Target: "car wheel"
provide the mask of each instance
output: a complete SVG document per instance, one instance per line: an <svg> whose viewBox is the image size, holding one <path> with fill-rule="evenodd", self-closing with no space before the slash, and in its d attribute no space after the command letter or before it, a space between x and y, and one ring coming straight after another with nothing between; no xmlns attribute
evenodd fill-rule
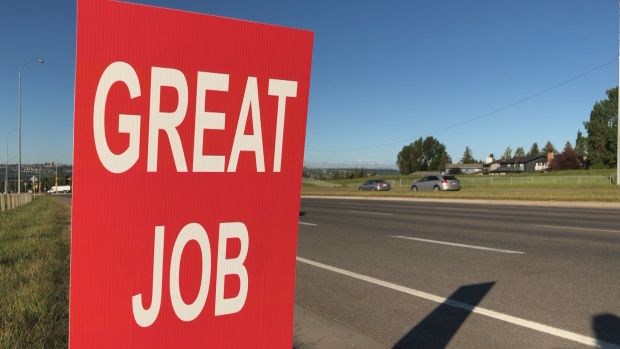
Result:
<svg viewBox="0 0 620 349"><path fill-rule="evenodd" d="M358 191L362 191L362 188L360 187L359 186Z"/></svg>
<svg viewBox="0 0 620 349"><path fill-rule="evenodd" d="M439 186L434 186L433 191L437 191L435 192L439 191L440 191L440 190Z"/></svg>
<svg viewBox="0 0 620 349"><path fill-rule="evenodd" d="M418 191L418 190L417 186L414 186L410 189L413 191Z"/></svg>
<svg viewBox="0 0 620 349"><path fill-rule="evenodd" d="M372 191L376 191L376 188L374 187L373 186Z"/></svg>

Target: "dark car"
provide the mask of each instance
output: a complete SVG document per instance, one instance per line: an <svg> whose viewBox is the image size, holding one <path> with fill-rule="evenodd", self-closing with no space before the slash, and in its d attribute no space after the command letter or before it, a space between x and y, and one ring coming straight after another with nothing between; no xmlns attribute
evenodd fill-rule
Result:
<svg viewBox="0 0 620 349"><path fill-rule="evenodd" d="M381 179L376 179L378 180L369 180L360 186L358 190L362 191L362 190L383 191L388 191L392 188L391 187L389 183Z"/></svg>
<svg viewBox="0 0 620 349"><path fill-rule="evenodd" d="M459 191L461 188L460 181L456 177L449 175L435 175L431 176L427 176L412 184L411 189L413 191L431 190L434 191Z"/></svg>

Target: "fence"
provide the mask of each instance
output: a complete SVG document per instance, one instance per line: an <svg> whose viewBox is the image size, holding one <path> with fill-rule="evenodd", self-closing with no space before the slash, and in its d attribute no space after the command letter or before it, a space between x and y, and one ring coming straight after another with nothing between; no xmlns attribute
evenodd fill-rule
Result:
<svg viewBox="0 0 620 349"><path fill-rule="evenodd" d="M462 187L587 187L610 186L615 183L614 178L610 176L542 176L516 177L494 176L475 176L473 177L459 177Z"/></svg>
<svg viewBox="0 0 620 349"><path fill-rule="evenodd" d="M8 210L16 208L20 206L32 202L32 194L28 193L24 194L0 194L0 212L8 211Z"/></svg>
<svg viewBox="0 0 620 349"><path fill-rule="evenodd" d="M609 186L615 184L615 178L611 176L520 176L516 177L506 176L458 176L462 187L468 188L481 187L571 187L586 187ZM392 187L410 187L416 180L400 180L402 181L389 180Z"/></svg>

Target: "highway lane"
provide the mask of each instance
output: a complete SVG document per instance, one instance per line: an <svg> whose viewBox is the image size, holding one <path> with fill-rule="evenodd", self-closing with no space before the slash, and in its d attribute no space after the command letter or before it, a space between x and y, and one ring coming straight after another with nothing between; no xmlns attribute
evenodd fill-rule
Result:
<svg viewBox="0 0 620 349"><path fill-rule="evenodd" d="M437 348L588 348L598 340L620 344L620 210L612 209L493 205L301 198L300 223L299 227L298 256L296 286L296 302L381 341L387 346ZM425 298L425 294L451 299L491 311L491 315L474 313ZM406 289L400 291L380 283L385 282ZM319 262L322 266L310 264L304 260ZM416 296L406 290L425 293ZM334 266L338 271L326 270ZM360 276L372 279L360 280Z"/></svg>
<svg viewBox="0 0 620 349"><path fill-rule="evenodd" d="M47 194L50 196L59 200L67 203L72 204L72 194L70 193L66 194Z"/></svg>
<svg viewBox="0 0 620 349"><path fill-rule="evenodd" d="M566 331L570 334L620 344L620 209L571 208L514 206L302 198L299 229L298 256L302 258L432 295L451 299L509 316ZM517 324L437 303L431 300L302 262L297 262L296 302L391 346L402 348L584 348L592 347L561 336L546 333ZM71 194L54 196L71 204ZM392 236L415 238L411 240Z"/></svg>

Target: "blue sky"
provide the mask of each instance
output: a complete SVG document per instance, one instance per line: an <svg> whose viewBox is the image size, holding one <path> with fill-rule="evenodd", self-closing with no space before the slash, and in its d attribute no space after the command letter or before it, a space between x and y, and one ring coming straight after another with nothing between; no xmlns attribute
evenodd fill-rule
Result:
<svg viewBox="0 0 620 349"><path fill-rule="evenodd" d="M315 36L305 158L307 166L355 166L393 168L398 150L416 138L485 114L547 89L610 61L618 56L618 4L612 0L430 1L261 1L256 1L140 0L139 3L312 30ZM58 160L62 163L72 163L72 150L76 1L27 1L4 1L0 6L0 142L5 148L7 131L17 127L18 73L21 64L33 59L45 59L45 64L31 63L22 72L22 163ZM618 84L618 61L530 100L467 124L432 135L444 143L455 161L469 145L477 159L484 159L490 152L500 156L509 145L513 150L522 145L527 152L534 141L541 147L549 140L560 150L569 139L572 144L596 101L604 99L606 90ZM17 133L12 132L8 155L17 163ZM407 140L387 146L351 151L343 151Z"/></svg>

